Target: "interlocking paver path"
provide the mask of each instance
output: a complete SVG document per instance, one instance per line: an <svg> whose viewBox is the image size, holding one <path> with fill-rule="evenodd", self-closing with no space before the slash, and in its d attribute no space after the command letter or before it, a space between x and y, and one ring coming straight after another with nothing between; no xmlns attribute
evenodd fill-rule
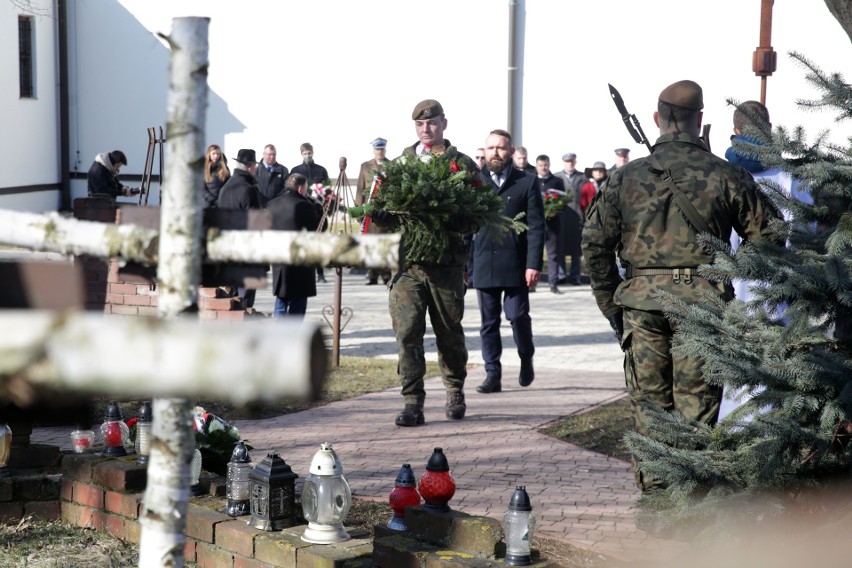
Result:
<svg viewBox="0 0 852 568"><path fill-rule="evenodd" d="M565 295L554 295L543 284L531 298L535 351L536 380L528 389L517 386L519 363L508 323L503 323L503 393L484 395L474 389L484 378L478 331L479 317L475 293L468 291L464 321L471 361L466 391L468 410L464 421L449 421L444 415L445 393L439 377L427 380L426 425L418 428L397 428L392 421L403 404L397 389L370 394L297 413L264 420L234 422L256 449L252 452L256 462L269 450L276 450L304 480L311 458L323 441L331 442L342 459L346 477L356 497L386 500L402 463L410 463L419 478L434 447L443 447L458 487L450 506L466 513L502 518L516 484L525 485L533 503L539 534L618 556L632 556L639 550L656 549L658 544L635 526L633 504L638 495L629 464L540 434L537 428L554 420L624 395L621 353L606 322L594 304L589 286L564 286ZM342 306L351 308L354 314L341 335L341 355L396 359L396 349L387 308L387 290L382 286L366 286L364 277L343 272ZM323 322L323 307L332 304L334 285L331 277L328 284L318 284L319 296L309 299L307 321ZM34 432L33 441L51 441L67 447L68 429L41 429ZM273 310L269 290L261 290L255 308L268 314ZM429 327L426 342L427 358L437 360L433 335Z"/></svg>

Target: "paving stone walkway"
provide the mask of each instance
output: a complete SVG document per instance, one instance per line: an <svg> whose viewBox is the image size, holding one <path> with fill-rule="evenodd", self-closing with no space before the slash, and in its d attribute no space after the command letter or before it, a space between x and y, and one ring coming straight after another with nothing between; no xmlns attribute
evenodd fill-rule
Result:
<svg viewBox="0 0 852 568"><path fill-rule="evenodd" d="M519 364L508 323L503 324L504 392L485 396L474 389L484 378L478 332L479 319L475 293L467 293L465 324L470 358L466 392L468 411L464 421L451 421L444 417L445 393L439 377L427 380L426 426L400 429L392 423L403 402L396 388L273 419L235 422L242 434L256 449L251 453L257 461L268 451L277 451L303 479L320 442L330 441L342 459L346 476L356 497L386 500L401 464L410 463L419 478L434 447L442 447L458 487L450 506L464 512L501 518L516 485L525 485L533 503L540 535L627 559L670 544L653 539L634 526L634 503L638 494L629 464L543 435L536 429L557 419L624 396L621 353L606 322L594 304L588 285L563 287L564 295L552 294L544 284L531 298L536 350L536 380L529 388L521 388L516 381ZM343 271L342 305L354 312L341 335L341 355L396 359L396 350L387 307L387 290L382 286L365 286L364 276ZM323 322L322 309L333 301L334 269L325 270L329 283L318 284L319 296L310 300L306 321ZM68 446L66 429L39 429L32 439ZM273 301L268 291L259 291L255 308L270 314ZM432 329L427 329L427 358L437 360Z"/></svg>

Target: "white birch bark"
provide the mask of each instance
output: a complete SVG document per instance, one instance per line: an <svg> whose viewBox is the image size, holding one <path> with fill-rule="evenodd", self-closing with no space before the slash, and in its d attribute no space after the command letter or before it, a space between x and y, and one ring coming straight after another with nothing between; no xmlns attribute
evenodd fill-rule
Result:
<svg viewBox="0 0 852 568"><path fill-rule="evenodd" d="M54 252L69 255L89 255L104 258L117 258L146 263L157 263L157 230L144 228L133 225L123 225L79 220L63 217L57 213L35 214L0 209L0 243L28 248L32 250Z"/></svg>
<svg viewBox="0 0 852 568"><path fill-rule="evenodd" d="M293 265L352 266L372 268L394 268L398 267L400 234L364 235L357 236L322 233L271 231L209 231L207 243L207 254L210 261L283 264Z"/></svg>
<svg viewBox="0 0 852 568"><path fill-rule="evenodd" d="M325 373L326 354L319 325L288 321L260 321L237 325L227 322L200 322L193 316L163 320L141 317L105 317L99 314L80 312L65 314L49 311L23 310L0 310L0 329L16 331L0 335L0 396L26 403L27 390L18 379L33 387L45 387L57 392L64 391L146 399L153 396L194 397L201 393L205 396L240 404L256 400L272 400L282 397L305 399L318 390Z"/></svg>
<svg viewBox="0 0 852 568"><path fill-rule="evenodd" d="M168 156L162 193L160 251L157 277L159 282L158 313L163 318L175 317L195 302L200 281L201 252L199 248L201 237L201 209L199 188L203 186L202 167L207 99L208 36L209 18L174 18L172 33L167 39L171 49L168 104L167 143ZM154 399L153 408L152 445L141 519L140 568L183 567L186 520L190 485L190 465L195 445L190 399Z"/></svg>
<svg viewBox="0 0 852 568"><path fill-rule="evenodd" d="M208 233L206 249L207 261L309 265L331 265L376 268L395 268L398 264L400 234L362 235L338 235L326 233L283 231L240 231L211 229ZM0 209L0 243L41 251L72 255L88 255L156 265L159 257L157 243L160 231L129 224L122 225L65 218L56 213L34 214ZM200 201L197 210L191 209L191 204L177 205L178 217L170 227L164 227L163 233L172 232L178 239L166 239L167 253L187 246L187 239L182 231L201 223ZM182 273L179 265L190 262L188 257L170 253L171 275ZM163 208L170 199L177 199L175 192L164 186ZM169 165L178 159L169 143ZM187 167L183 173L194 173L195 166L201 167L202 162ZM178 299L178 308L183 310L185 299ZM194 252L201 258L206 251L200 249Z"/></svg>

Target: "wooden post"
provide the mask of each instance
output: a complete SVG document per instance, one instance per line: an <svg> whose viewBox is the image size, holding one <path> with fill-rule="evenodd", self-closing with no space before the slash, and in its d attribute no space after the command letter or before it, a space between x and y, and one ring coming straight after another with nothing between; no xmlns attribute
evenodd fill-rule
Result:
<svg viewBox="0 0 852 568"><path fill-rule="evenodd" d="M759 45L753 54L753 70L756 75L761 77L761 83L760 102L765 105L766 103L766 97L767 77L772 75L777 67L777 55L771 45L771 36L772 12L774 0L761 0L760 39Z"/></svg>

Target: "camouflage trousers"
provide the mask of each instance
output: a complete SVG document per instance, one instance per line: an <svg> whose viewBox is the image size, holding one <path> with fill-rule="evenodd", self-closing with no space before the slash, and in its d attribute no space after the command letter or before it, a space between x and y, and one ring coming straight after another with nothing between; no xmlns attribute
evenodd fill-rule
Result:
<svg viewBox="0 0 852 568"><path fill-rule="evenodd" d="M464 266L428 266L414 265L395 275L390 285L389 308L397 343L399 359L398 369L405 403L422 405L425 399L424 380L426 365L424 350L424 340L427 312L436 338L439 364L443 379L443 383L448 392L461 392L464 385L468 355L461 321L463 316L465 287L463 278Z"/></svg>
<svg viewBox="0 0 852 568"><path fill-rule="evenodd" d="M722 389L704 382L701 370L702 360L671 354L672 337L675 330L661 312L651 312L624 308L624 337L622 345L625 355L624 366L627 390L631 400L635 430L640 434L649 435L651 419L647 409L653 407L680 413L685 419L714 425L718 418ZM637 484L642 490L660 485L659 481L644 478L634 462L634 468Z"/></svg>

